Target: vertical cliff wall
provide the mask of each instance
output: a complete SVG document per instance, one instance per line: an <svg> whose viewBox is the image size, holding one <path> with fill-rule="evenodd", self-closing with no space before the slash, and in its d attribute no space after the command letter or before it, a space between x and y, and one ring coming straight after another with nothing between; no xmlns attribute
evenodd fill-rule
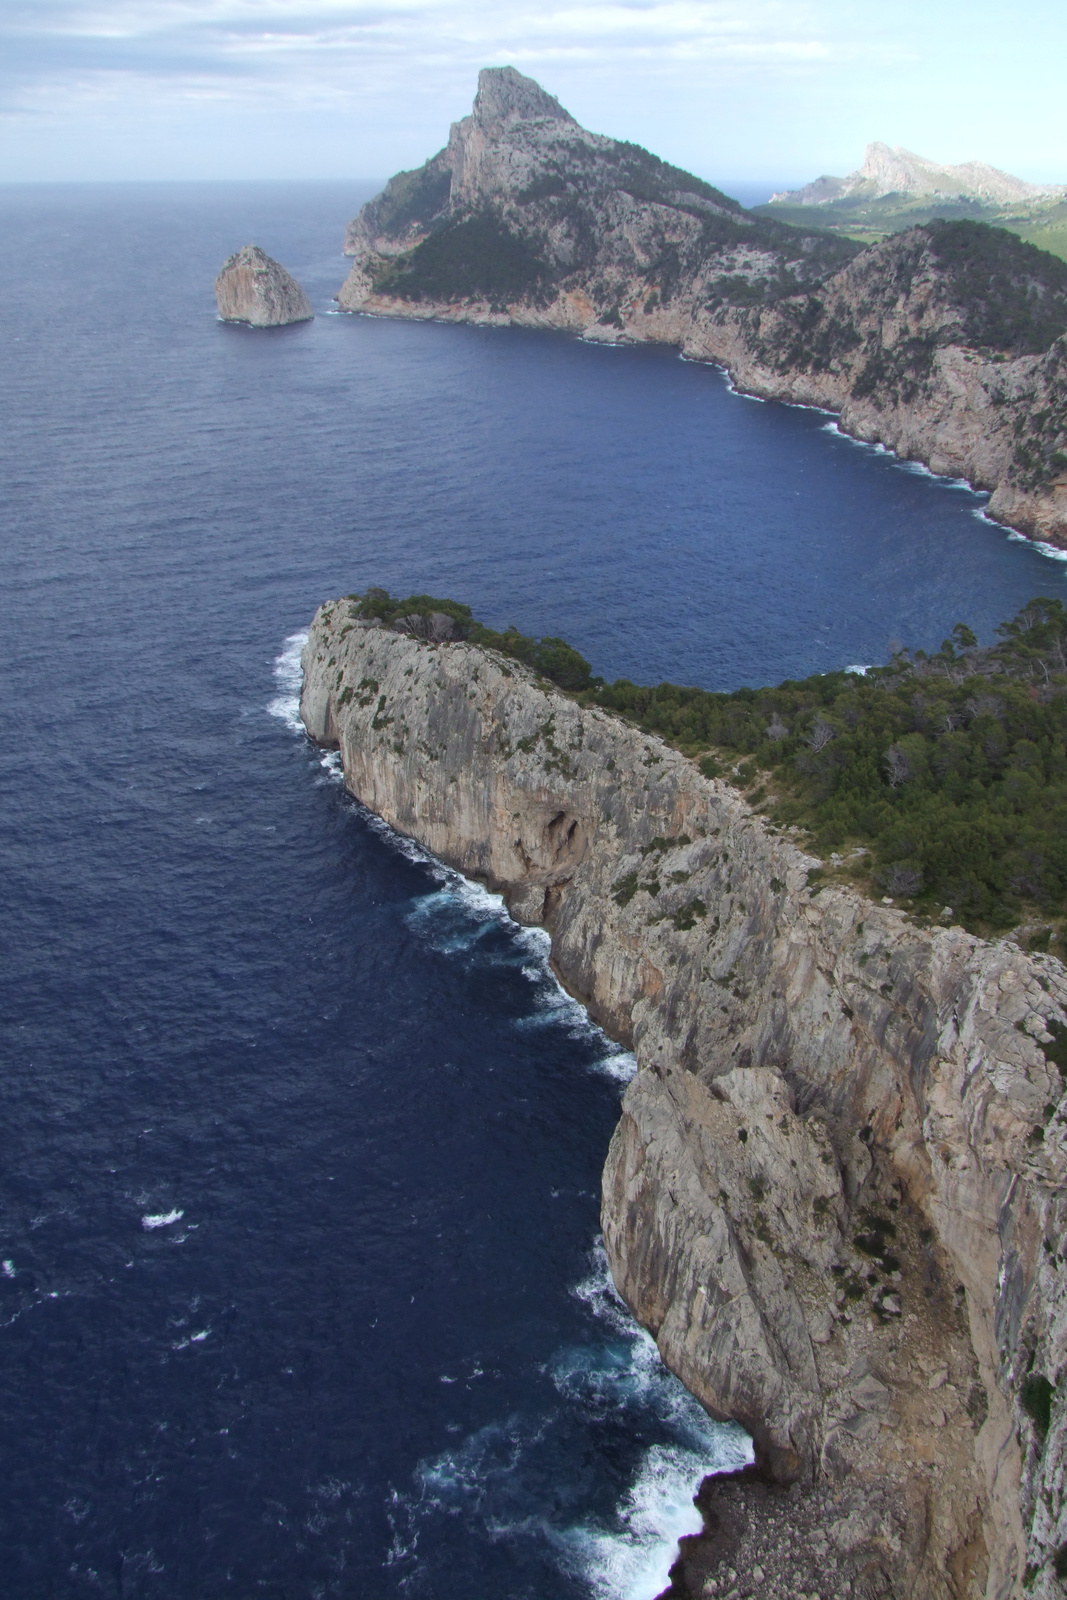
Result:
<svg viewBox="0 0 1067 1600"><path fill-rule="evenodd" d="M464 644L426 642L364 621L345 600L319 610L304 655L303 720L314 740L340 748L347 787L378 814L458 868L501 889L517 919L546 925L558 974L612 1035L633 1044L638 1064L605 1165L602 1225L615 1282L670 1366L713 1413L745 1424L767 1474L827 1497L827 1572L857 1595L944 1596L1056 1595L1055 1555L1066 1541L1062 1401L1055 1386L1066 1356L1060 1217L1067 1160L1056 1042L1067 1021L1067 975L1054 959L975 939L959 929L922 931L900 912L840 888L809 888L813 859L751 811L728 784L704 779L687 758L596 709L583 709L511 660Z"/></svg>

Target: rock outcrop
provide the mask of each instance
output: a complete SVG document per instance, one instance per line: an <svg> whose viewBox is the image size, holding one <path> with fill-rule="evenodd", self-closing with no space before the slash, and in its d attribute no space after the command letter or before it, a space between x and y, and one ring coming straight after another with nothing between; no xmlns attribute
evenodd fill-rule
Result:
<svg viewBox="0 0 1067 1600"><path fill-rule="evenodd" d="M239 322L255 327L275 327L312 319L314 312L304 290L286 270L256 245L247 245L225 261L214 283L219 315L224 321Z"/></svg>
<svg viewBox="0 0 1067 1600"><path fill-rule="evenodd" d="M924 223L864 252L844 237L750 213L719 191L635 146L584 131L539 85L508 68L482 72L472 114L453 126L447 146L418 170L398 174L349 227L345 249L355 260L337 299L344 310L401 316L556 328L602 342L665 342L694 358L725 364L738 385L762 396L819 405L841 413L845 429L993 492L992 513L1028 534L1067 546L1067 404L1058 383L1067 326L1067 265L1005 232L972 222Z"/></svg>
<svg viewBox="0 0 1067 1600"><path fill-rule="evenodd" d="M737 1418L751 1431L767 1481L790 1482L818 1529L822 1594L1053 1599L1066 1536L1064 1400L1057 1386L1067 1360L1064 1223L1067 1127L1059 1065L1067 1020L1067 975L1057 961L951 929L923 930L898 911L840 887L810 888L813 859L760 818L726 782L704 779L689 759L596 708L583 708L510 659L463 643L437 643L367 621L342 600L319 609L304 654L303 721L315 741L340 748L347 786L374 811L455 866L503 891L515 917L549 929L555 970L613 1036L632 1045L638 1063L604 1169L602 1226L615 1282L670 1366L715 1416Z"/></svg>

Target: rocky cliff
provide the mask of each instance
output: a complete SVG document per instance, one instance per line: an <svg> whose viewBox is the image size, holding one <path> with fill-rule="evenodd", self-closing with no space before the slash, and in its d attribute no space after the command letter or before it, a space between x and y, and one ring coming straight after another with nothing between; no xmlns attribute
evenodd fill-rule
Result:
<svg viewBox="0 0 1067 1600"><path fill-rule="evenodd" d="M256 245L247 245L227 259L214 282L219 315L223 320L244 323L254 327L279 326L312 319L314 312L304 290L286 270Z"/></svg>
<svg viewBox="0 0 1067 1600"><path fill-rule="evenodd" d="M588 133L533 81L508 68L482 72L472 114L453 126L447 146L420 169L396 175L350 226L345 247L355 260L338 298L343 309L403 316L551 327L605 342L667 342L694 358L724 363L740 385L764 396L820 405L841 413L846 429L994 492L993 513L1030 534L1067 546L1067 410L1059 380L1067 321L1067 265L1002 230L968 222L925 224L862 253L846 238L748 213L723 193L630 144Z"/></svg>
<svg viewBox="0 0 1067 1600"><path fill-rule="evenodd" d="M614 1037L632 1044L638 1063L604 1169L602 1227L616 1284L673 1369L715 1416L736 1418L750 1430L780 1519L812 1530L782 1586L768 1578L761 1593L797 1595L804 1570L819 1593L929 1597L1055 1595L1067 1545L1061 1376L1067 1356L1062 1233L1067 1149L1058 1054L1067 1018L1067 976L1057 961L950 929L925 932L897 910L838 887L812 888L814 860L681 754L597 709L583 708L508 657L453 641L448 616L401 620L402 632L366 620L342 600L318 611L305 650L301 714L313 739L340 748L348 788L388 821L458 868L502 890L516 918L547 927L558 974ZM751 1584L756 1544L729 1557Z"/></svg>

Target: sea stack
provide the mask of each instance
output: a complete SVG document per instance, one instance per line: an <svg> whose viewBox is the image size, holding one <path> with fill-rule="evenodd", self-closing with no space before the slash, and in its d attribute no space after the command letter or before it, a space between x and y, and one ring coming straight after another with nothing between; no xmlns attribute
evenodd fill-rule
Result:
<svg viewBox="0 0 1067 1600"><path fill-rule="evenodd" d="M257 245L247 245L225 261L215 281L215 286L219 315L224 321L239 322L255 327L281 326L314 318L313 309L303 289L289 273Z"/></svg>

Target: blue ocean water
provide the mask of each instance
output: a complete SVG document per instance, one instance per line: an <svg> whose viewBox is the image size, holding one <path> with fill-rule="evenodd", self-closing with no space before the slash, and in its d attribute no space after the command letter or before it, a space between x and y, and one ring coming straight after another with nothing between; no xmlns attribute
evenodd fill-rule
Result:
<svg viewBox="0 0 1067 1600"><path fill-rule="evenodd" d="M0 1031L0 1514L5 1593L22 1600L62 1597L510 1597L652 1600L702 1472L745 1458L745 1438L712 1424L666 1373L611 1294L596 1243L599 1174L628 1064L555 986L540 936L512 926L497 902L388 834L343 793L334 767L293 726L298 640L319 600L373 582L466 598L487 622L568 636L604 674L729 686L882 658L891 639L932 646L961 618L984 635L1034 593L1060 592L1065 568L980 518L983 499L839 437L820 414L739 399L717 373L659 351L606 350L551 336L331 316L343 223L364 196L340 184L0 189L3 739L0 743ZM312 324L260 334L217 324L210 282L225 254L254 238L298 274L321 313Z"/></svg>

